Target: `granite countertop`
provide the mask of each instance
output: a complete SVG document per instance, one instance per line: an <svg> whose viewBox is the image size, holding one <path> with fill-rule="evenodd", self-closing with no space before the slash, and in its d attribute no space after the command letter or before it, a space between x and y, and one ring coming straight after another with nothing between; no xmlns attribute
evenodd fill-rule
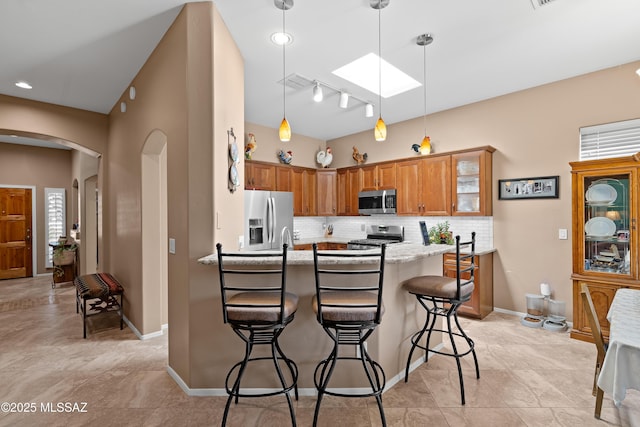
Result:
<svg viewBox="0 0 640 427"><path fill-rule="evenodd" d="M385 262L391 264L407 263L421 259L425 257L435 256L454 251L454 246L441 244L425 246L406 242L392 244L387 246L386 257ZM313 256L312 251L306 250L290 250L287 255L287 265L313 265ZM228 262L232 264L243 265L256 265L273 262L273 258L262 258L258 256L249 258L239 258L237 260L230 259ZM336 257L334 258L325 258L325 263L367 264L371 263L372 258L365 257L359 258L344 258ZM217 265L217 255L214 253L199 259L198 263L209 265ZM350 252L356 252L364 254L368 252L375 252L376 248L367 250L349 251L344 250L324 251L322 252L335 252L336 254ZM339 242L335 238L330 241ZM319 240L314 240L307 243L311 243Z"/></svg>

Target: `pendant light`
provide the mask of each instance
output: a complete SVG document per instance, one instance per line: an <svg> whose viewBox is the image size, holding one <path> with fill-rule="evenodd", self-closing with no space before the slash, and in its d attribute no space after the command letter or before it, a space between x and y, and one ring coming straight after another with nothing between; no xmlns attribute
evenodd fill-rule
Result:
<svg viewBox="0 0 640 427"><path fill-rule="evenodd" d="M424 137L421 144L419 149L421 154L430 154L431 150L431 145L430 138L427 134L426 122L427 108L427 97L426 93L427 91L426 87L427 83L426 78L426 69L427 65L426 60L426 46L433 42L433 37L429 34L423 34L419 36L418 35L416 44L423 47L424 74L423 78L424 98L424 114L423 118L424 130Z"/></svg>
<svg viewBox="0 0 640 427"><path fill-rule="evenodd" d="M279 128L279 137L282 142L288 142L291 138L291 128L286 118L286 98L285 94L286 84L286 67L285 44L282 45L283 55L282 54L283 62L283 78L282 82L283 86L283 118ZM293 0L273 0L276 7L282 10L282 18L283 26L282 33L286 35L285 28L285 11L293 7Z"/></svg>
<svg viewBox="0 0 640 427"><path fill-rule="evenodd" d="M378 20L378 40L379 74L379 118L376 123L374 130L374 136L376 141L381 142L386 140L387 132L386 125L382 118L381 112L382 108L381 97L381 82L382 78L381 73L381 64L382 60L381 55L381 10L387 6L388 6L390 0L370 0L370 6L373 8L378 10L379 19Z"/></svg>

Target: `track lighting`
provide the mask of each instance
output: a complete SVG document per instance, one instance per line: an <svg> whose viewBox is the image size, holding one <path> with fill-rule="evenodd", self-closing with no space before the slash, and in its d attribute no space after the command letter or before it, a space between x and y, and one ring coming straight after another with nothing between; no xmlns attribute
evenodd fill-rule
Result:
<svg viewBox="0 0 640 427"><path fill-rule="evenodd" d="M365 106L365 117L373 117L373 105L369 103L368 102Z"/></svg>
<svg viewBox="0 0 640 427"><path fill-rule="evenodd" d="M321 87L319 82L316 82L314 87L313 90L313 100L316 102L321 102L323 99L323 92L322 87Z"/></svg>
<svg viewBox="0 0 640 427"><path fill-rule="evenodd" d="M347 108L349 99L349 94L345 92L340 92L340 94L339 107L345 109Z"/></svg>

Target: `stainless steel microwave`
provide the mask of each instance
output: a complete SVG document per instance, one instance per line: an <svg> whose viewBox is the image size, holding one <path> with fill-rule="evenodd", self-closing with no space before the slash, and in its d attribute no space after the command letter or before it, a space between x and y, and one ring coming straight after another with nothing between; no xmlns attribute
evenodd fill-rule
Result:
<svg viewBox="0 0 640 427"><path fill-rule="evenodd" d="M359 192L358 197L359 213L364 215L379 214L396 214L396 189L388 189L386 190L379 190Z"/></svg>

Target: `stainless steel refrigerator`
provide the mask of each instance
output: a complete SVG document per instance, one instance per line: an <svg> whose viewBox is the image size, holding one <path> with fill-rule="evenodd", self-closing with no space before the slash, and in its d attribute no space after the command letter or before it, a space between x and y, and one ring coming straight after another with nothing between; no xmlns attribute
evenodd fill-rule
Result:
<svg viewBox="0 0 640 427"><path fill-rule="evenodd" d="M289 192L267 191L250 190L244 192L245 202L244 245L247 250L257 250L280 249L284 243L289 243L289 250L293 247L292 233L293 227L293 193Z"/></svg>

